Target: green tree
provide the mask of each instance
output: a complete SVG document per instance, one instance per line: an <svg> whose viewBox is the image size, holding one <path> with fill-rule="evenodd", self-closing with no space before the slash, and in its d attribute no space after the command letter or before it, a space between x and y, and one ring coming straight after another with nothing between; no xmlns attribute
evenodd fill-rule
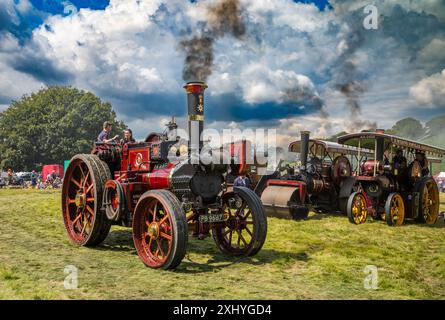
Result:
<svg viewBox="0 0 445 320"><path fill-rule="evenodd" d="M64 160L69 159L76 153L89 153L93 142L102 128L103 122L107 120L113 123L113 134L122 132L126 127L122 121L118 121L110 103L104 103L94 94L71 87L49 87L32 94L23 96L19 101L15 101L4 111L0 115L0 168L11 166L16 170L32 170L43 164L51 164L55 163L62 164Z"/></svg>
<svg viewBox="0 0 445 320"><path fill-rule="evenodd" d="M396 124L391 128L391 132L395 134L404 138L413 139L417 139L422 138L425 134L425 129L419 120L412 118L406 118L396 122Z"/></svg>

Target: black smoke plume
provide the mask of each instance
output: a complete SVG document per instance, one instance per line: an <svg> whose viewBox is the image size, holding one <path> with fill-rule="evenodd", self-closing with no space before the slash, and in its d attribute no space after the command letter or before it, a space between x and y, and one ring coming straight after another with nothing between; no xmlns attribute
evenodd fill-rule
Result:
<svg viewBox="0 0 445 320"><path fill-rule="evenodd" d="M357 59L356 53L359 48L362 47L365 41L365 30L362 25L362 18L355 16L348 17L344 16L345 21L348 25L350 32L345 35L340 47L341 52L335 64L334 73L335 71L334 82L334 87L343 94L350 111L350 117L346 125L347 131L356 131L364 129L376 129L377 123L360 119L362 111L361 100L362 95L366 92L366 86L362 79L363 77L358 70Z"/></svg>
<svg viewBox="0 0 445 320"><path fill-rule="evenodd" d="M242 8L238 0L222 0L214 5L209 5L207 12L206 21L199 33L187 38L182 39L180 43L180 47L186 56L184 61L183 76L183 81L206 81L211 74L214 60L213 45L215 40L224 36L229 35L239 39L245 34L245 24L242 15Z"/></svg>

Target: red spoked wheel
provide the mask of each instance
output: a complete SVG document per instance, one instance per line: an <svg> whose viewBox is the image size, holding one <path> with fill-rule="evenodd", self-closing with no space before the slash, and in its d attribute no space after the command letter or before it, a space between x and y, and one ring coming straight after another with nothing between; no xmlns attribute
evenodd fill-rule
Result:
<svg viewBox="0 0 445 320"><path fill-rule="evenodd" d="M267 220L265 212L260 199L252 190L242 187L234 187L234 191L226 193L223 198L223 212L229 217L224 224L219 224L212 228L212 233L214 240L218 247L223 253L235 256L252 256L259 252L265 242L267 231Z"/></svg>
<svg viewBox="0 0 445 320"><path fill-rule="evenodd" d="M108 234L111 224L101 209L102 205L102 196L104 183L111 175L107 165L94 155L84 154L73 156L68 166L65 175L62 190L62 208L64 224L70 240L76 244L88 246L96 245L103 241Z"/></svg>
<svg viewBox="0 0 445 320"><path fill-rule="evenodd" d="M152 190L143 194L139 200L135 209L133 220L133 241L139 257L146 266L153 268L173 269L179 265L185 255L188 235L187 230L186 217L179 201L169 190Z"/></svg>

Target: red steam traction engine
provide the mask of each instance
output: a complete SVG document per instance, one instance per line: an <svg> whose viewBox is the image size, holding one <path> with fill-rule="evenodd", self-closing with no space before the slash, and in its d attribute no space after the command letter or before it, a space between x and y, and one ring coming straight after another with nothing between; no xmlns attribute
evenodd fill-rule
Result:
<svg viewBox="0 0 445 320"><path fill-rule="evenodd" d="M230 166L214 159L222 159L221 149L211 150L206 154L211 156L205 162L199 154L204 146L200 139L204 123L204 91L207 87L203 82L191 82L184 86L187 92L189 137L189 144L182 144L176 134L177 125L174 120L169 123L167 134L150 134L145 141L140 143L116 144L96 143L92 154L78 154L71 159L66 172L62 193L62 208L65 227L69 236L73 243L84 246L92 246L100 244L107 236L113 223L133 228L133 242L140 258L145 265L154 268L172 269L179 265L185 255L189 230L200 240L211 233L216 244L223 253L236 256L252 256L259 252L265 240L267 231L267 222L265 213L259 197L250 189L238 187L228 189L225 180L230 170ZM185 152L185 158L177 157Z"/></svg>

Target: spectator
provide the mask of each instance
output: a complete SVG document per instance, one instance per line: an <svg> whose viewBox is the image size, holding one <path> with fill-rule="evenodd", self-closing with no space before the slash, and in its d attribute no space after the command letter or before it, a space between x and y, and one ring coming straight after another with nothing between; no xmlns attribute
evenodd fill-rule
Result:
<svg viewBox="0 0 445 320"><path fill-rule="evenodd" d="M37 176L38 178L36 171L34 170L32 170L31 175L31 184L33 188L37 185Z"/></svg>
<svg viewBox="0 0 445 320"><path fill-rule="evenodd" d="M109 135L112 130L112 123L108 121L105 121L103 124L103 128L102 132L98 135L97 141L100 142L108 143L114 141L120 137L117 135L110 139L109 136Z"/></svg>
<svg viewBox="0 0 445 320"><path fill-rule="evenodd" d="M246 174L241 174L236 178L234 182L234 186L238 186L250 188L251 187L251 183L249 177L246 176Z"/></svg>

